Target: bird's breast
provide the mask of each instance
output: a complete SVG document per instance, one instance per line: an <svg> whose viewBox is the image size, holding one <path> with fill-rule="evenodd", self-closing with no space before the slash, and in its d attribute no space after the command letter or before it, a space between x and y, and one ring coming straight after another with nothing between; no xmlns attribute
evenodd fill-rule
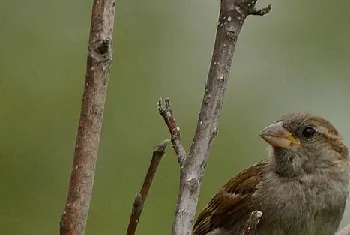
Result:
<svg viewBox="0 0 350 235"><path fill-rule="evenodd" d="M264 213L260 222L257 235L271 234L271 231L276 231L276 234L283 235L331 235L336 231L342 218L343 213L347 196L347 183L340 180L329 180L329 177L322 177L318 176L316 180L311 176L297 180L288 178L284 178L271 174L266 177L259 186L257 191L253 196L253 206L252 210L260 210Z"/></svg>

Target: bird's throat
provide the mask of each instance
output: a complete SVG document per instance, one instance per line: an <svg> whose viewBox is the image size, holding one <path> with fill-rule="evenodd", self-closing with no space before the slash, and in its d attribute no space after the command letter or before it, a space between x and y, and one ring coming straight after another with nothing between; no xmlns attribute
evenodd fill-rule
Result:
<svg viewBox="0 0 350 235"><path fill-rule="evenodd" d="M273 169L273 171L282 176L287 177L295 177L299 175L302 171L302 165L300 157L296 155L296 153L288 149L281 148L277 147L273 147L269 153L269 163L270 165Z"/></svg>

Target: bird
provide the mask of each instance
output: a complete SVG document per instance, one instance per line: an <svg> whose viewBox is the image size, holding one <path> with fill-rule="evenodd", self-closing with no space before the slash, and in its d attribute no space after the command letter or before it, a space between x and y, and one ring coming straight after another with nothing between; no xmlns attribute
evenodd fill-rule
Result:
<svg viewBox="0 0 350 235"><path fill-rule="evenodd" d="M348 195L349 173L350 169L348 148L337 129L326 119L309 113L299 112L286 114L262 130L259 135L262 139L268 143L267 155L265 159L235 175L216 193L206 206L198 215L193 225L193 235L239 235L251 213L255 211L262 211L262 216L255 229L254 235L335 235L343 216Z"/></svg>

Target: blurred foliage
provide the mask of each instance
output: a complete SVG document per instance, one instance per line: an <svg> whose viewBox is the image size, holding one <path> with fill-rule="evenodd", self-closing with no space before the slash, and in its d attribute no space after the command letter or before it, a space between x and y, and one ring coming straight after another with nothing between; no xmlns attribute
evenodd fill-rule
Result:
<svg viewBox="0 0 350 235"><path fill-rule="evenodd" d="M0 71L0 132L1 144L0 179L1 191L0 228L1 234L21 234L26 235L57 234L60 217L64 206L71 165L82 95L91 7L91 1L26 1L14 0L5 2L0 9L0 50L3 58ZM156 102L159 96L171 96L175 114L182 131L184 144L188 147L193 135L212 51L219 6L219 0L137 1L117 0L114 40L114 61L109 85L102 136L87 234L123 234L126 228L133 199L141 184L149 163L153 146L168 136L166 128L156 111ZM246 21L238 42L220 124L219 134L215 140L203 184L199 206L202 207L215 191L232 175L264 157L265 144L256 136L260 129L286 112L295 111L309 111L327 117L340 129L348 144L350 144L349 108L346 104L350 99L349 61L350 57L349 0L328 1L274 1L261 0L258 5L272 3L273 11L266 17L249 17ZM169 234L171 227L178 186L178 168L174 154L170 149L162 162L144 209L139 228L139 234ZM350 222L350 213L348 209L343 223Z"/></svg>

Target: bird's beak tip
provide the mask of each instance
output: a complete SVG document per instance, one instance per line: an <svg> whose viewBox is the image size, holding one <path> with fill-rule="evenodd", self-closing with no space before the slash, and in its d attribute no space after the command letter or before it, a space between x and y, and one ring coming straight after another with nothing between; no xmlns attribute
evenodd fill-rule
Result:
<svg viewBox="0 0 350 235"><path fill-rule="evenodd" d="M300 141L296 138L287 130L283 127L283 123L284 122L280 121L279 122L272 124L269 126L263 129L259 134L260 137L264 139L267 143L274 147L289 148L293 145L299 145Z"/></svg>

